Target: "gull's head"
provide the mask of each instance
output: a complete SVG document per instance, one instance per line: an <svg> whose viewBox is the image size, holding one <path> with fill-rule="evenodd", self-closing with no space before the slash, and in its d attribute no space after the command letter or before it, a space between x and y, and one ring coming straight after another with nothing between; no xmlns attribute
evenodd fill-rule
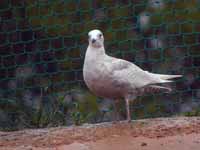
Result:
<svg viewBox="0 0 200 150"><path fill-rule="evenodd" d="M100 30L94 29L96 30L91 30L88 34L89 45L95 48L100 48L104 46L104 38L102 32Z"/></svg>

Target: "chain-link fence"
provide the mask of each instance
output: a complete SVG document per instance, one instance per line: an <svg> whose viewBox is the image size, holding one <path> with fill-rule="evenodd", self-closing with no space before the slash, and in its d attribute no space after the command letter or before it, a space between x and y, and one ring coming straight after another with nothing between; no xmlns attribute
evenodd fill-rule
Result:
<svg viewBox="0 0 200 150"><path fill-rule="evenodd" d="M133 119L152 117L160 117L176 115L199 115L200 81L199 77L200 73L200 0L197 0L99 0L0 0L0 127L5 130L38 127L44 127L60 125L80 124L84 122L88 122L92 123L112 120L112 101L96 97L90 93L83 82L82 69L85 51L88 43L87 38L87 32L93 29L98 28L104 32L106 48L109 54L133 62L146 70L158 73L177 74L183 74L184 78L178 80L171 85L175 90L170 94L160 94L148 95L139 98L131 105ZM121 118L125 117L124 107L120 109Z"/></svg>

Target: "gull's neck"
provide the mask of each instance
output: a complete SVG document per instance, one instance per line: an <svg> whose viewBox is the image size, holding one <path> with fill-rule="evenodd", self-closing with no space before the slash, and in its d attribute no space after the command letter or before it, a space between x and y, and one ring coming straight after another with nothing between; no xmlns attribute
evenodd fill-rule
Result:
<svg viewBox="0 0 200 150"><path fill-rule="evenodd" d="M93 47L89 45L88 48L88 49L90 52L91 53L101 56L99 55L105 55L105 50L104 46L97 48L99 47Z"/></svg>

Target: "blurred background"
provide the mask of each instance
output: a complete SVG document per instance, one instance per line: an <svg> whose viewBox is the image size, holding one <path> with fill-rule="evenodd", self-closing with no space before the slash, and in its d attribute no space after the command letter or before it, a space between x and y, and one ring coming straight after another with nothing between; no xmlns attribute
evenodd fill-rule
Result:
<svg viewBox="0 0 200 150"><path fill-rule="evenodd" d="M120 58L133 62L146 70L158 73L175 74L182 74L185 76L171 85L175 91L169 94L157 93L159 94L148 94L142 97L138 97L131 105L132 115L132 119L177 116L195 116L200 115L200 49L200 0L194 0L95 0L1 0L0 3L0 130L17 130L25 128L36 128L87 123L95 123L113 120L113 101L97 97L89 92L83 81L82 70L85 52L88 44L87 37L88 31L98 28L103 31L105 38L105 43L108 54ZM126 114L123 100L121 102L120 115L121 119L125 119Z"/></svg>

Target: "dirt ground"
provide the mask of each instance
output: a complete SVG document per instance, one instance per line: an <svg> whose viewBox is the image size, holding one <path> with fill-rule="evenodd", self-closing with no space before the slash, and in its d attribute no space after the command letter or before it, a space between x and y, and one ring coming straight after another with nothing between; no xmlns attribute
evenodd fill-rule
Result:
<svg viewBox="0 0 200 150"><path fill-rule="evenodd" d="M149 119L133 121L130 123L125 122L111 123L102 123L93 125L87 124L81 126L63 127L52 128L44 129L29 129L21 131L9 132L0 132L0 150L179 150L177 149L186 150L200 150L200 117L175 117L173 118L165 118Z"/></svg>

